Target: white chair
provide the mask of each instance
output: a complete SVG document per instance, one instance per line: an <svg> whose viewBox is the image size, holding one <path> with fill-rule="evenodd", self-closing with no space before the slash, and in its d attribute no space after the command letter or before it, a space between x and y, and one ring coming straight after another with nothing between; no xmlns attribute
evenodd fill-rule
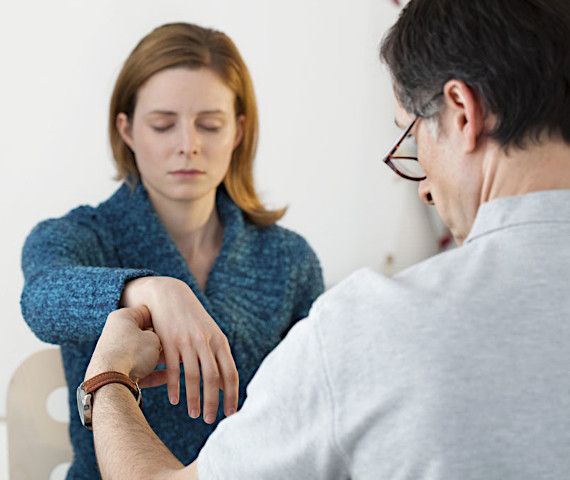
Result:
<svg viewBox="0 0 570 480"><path fill-rule="evenodd" d="M52 348L35 353L27 358L14 373L8 389L7 400L7 419L9 470L11 480L28 480L49 479L52 471L61 464L71 462L73 454L68 432L68 423L55 420L48 411L47 402L51 393L61 387L66 387L61 356L59 348Z"/></svg>

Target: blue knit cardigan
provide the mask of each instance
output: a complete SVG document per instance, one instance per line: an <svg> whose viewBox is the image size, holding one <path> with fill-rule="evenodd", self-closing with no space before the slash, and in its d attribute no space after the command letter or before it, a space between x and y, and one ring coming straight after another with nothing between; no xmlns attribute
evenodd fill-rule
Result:
<svg viewBox="0 0 570 480"><path fill-rule="evenodd" d="M170 276L186 282L229 339L240 378L239 406L243 403L246 387L262 360L297 320L306 316L312 303L323 290L322 274L316 255L302 237L279 226L260 228L250 223L221 186L217 191L216 205L224 230L223 245L208 278L205 292L200 289L186 263L153 209L143 186L139 184L133 193L125 184L108 200L97 207L81 206L61 218L46 220L35 227L26 240L22 256L25 284L21 299L22 314L33 332L43 341L60 345L69 392L70 434L75 456L67 477L73 479L100 479L95 459L92 434L81 425L76 410L75 390L82 380L92 352L109 313L117 308L125 282L134 278L153 275ZM188 417L184 400L177 406L170 406L164 386L144 390L144 412L149 423L168 448L185 464L192 461L209 435L223 416L220 408L217 421L212 425ZM184 379L181 375L181 398L185 398Z"/></svg>

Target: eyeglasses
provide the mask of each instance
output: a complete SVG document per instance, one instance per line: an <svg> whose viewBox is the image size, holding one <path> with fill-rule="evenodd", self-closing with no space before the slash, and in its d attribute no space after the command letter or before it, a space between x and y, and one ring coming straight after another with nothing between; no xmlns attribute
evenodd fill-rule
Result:
<svg viewBox="0 0 570 480"><path fill-rule="evenodd" d="M419 181L424 180L426 176L424 171L418 160L417 151L417 145L413 136L408 134L420 117L416 117L407 127L389 151L383 158L383 162L389 166L393 171L403 178L414 181Z"/></svg>

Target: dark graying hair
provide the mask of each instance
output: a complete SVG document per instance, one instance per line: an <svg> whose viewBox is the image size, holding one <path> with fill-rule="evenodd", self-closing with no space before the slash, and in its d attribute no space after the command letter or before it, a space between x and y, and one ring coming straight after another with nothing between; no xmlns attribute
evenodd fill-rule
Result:
<svg viewBox="0 0 570 480"><path fill-rule="evenodd" d="M521 146L529 139L537 141L543 133L561 137L570 145L570 5L567 0L410 0L382 42L380 53L391 72L397 97L407 111L421 117L431 117L438 114L442 105L441 93L446 82L451 79L463 81L480 100L486 113L491 113L498 119L495 128L487 134L506 148L512 145Z"/></svg>

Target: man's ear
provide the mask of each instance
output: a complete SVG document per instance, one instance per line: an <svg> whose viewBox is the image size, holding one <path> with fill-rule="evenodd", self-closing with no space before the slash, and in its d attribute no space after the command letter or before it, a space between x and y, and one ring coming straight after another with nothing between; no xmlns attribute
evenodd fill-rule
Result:
<svg viewBox="0 0 570 480"><path fill-rule="evenodd" d="M132 134L131 124L128 117L125 112L120 112L116 118L116 127L120 135L124 142L128 145L130 149L134 151L133 145L134 145Z"/></svg>
<svg viewBox="0 0 570 480"><path fill-rule="evenodd" d="M234 150L238 146L243 138L244 131L245 127L245 116L243 115L239 115L236 120L236 134L234 144Z"/></svg>
<svg viewBox="0 0 570 480"><path fill-rule="evenodd" d="M478 96L464 82L457 80L448 80L444 86L443 93L446 105L450 110L452 117L452 123L462 137L466 152L471 152L476 149L478 136L484 131L484 125L483 110Z"/></svg>

